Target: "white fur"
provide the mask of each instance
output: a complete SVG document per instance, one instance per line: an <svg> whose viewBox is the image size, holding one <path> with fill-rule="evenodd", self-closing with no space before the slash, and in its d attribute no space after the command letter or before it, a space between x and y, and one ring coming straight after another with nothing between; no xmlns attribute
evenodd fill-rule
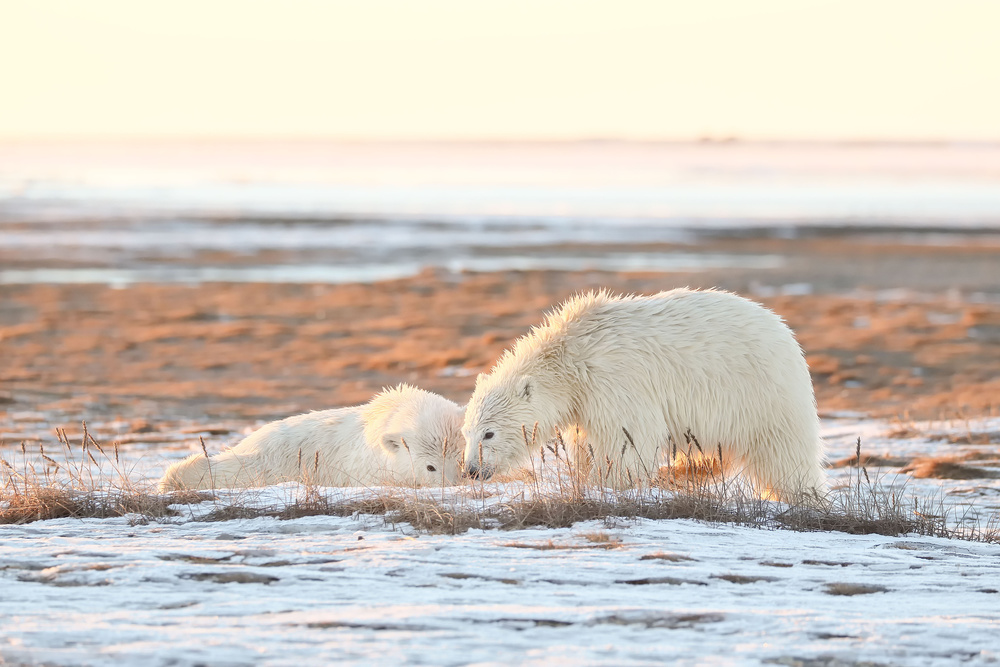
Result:
<svg viewBox="0 0 1000 667"><path fill-rule="evenodd" d="M267 424L250 435L234 447L208 459L202 454L196 454L171 466L160 481L160 490L256 487L287 481L306 481L323 486L367 486L385 484L435 485L456 483L460 473L458 459L464 444L460 432L464 408L438 395L406 385L383 391L365 405L307 413Z"/></svg>
<svg viewBox="0 0 1000 667"><path fill-rule="evenodd" d="M479 376L463 426L468 472L485 476L525 462L530 455L523 441L522 424L530 431L537 421L542 438L549 438L557 428L569 435L581 431L573 458L584 465L593 458L592 474L619 486L657 475L661 455L676 447L686 452L686 433L691 432L709 455L721 448L726 467L748 473L763 495L781 495L825 491L824 456L810 372L793 334L777 315L756 303L727 292L679 289L650 296L615 297L604 291L574 297L518 341L501 358L488 376ZM633 437L634 447L627 440L624 429Z"/></svg>

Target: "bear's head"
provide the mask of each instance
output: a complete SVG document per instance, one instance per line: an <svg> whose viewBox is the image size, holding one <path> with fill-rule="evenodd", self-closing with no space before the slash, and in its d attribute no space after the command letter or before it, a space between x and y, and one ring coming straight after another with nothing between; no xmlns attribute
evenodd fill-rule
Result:
<svg viewBox="0 0 1000 667"><path fill-rule="evenodd" d="M400 385L376 395L366 407L366 436L371 445L381 448L386 458L386 465L394 480L419 486L451 485L457 483L461 476L459 461L464 445L461 430L464 414L464 408L439 395L406 385Z"/></svg>
<svg viewBox="0 0 1000 667"><path fill-rule="evenodd" d="M475 390L467 408L462 429L465 445L465 472L473 478L488 479L528 460L531 454L529 447L534 426L539 423L539 437L546 438L552 427L548 424L551 411L547 405L546 392L539 391L539 383L527 375L495 373L479 376Z"/></svg>
<svg viewBox="0 0 1000 667"><path fill-rule="evenodd" d="M531 436L537 424L537 435L543 443L548 439L557 423L567 415L572 393L568 385L566 368L568 353L554 315L550 317L546 324L532 329L503 354L489 374L478 376L475 389L466 410L462 431L465 441L465 472L474 478L487 479L528 461L534 452L529 451L532 440Z"/></svg>

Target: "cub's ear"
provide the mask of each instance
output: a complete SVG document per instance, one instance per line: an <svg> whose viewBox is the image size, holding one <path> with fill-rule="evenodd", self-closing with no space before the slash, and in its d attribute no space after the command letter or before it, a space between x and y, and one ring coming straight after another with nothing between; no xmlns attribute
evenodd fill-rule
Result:
<svg viewBox="0 0 1000 667"><path fill-rule="evenodd" d="M528 378L521 378L518 385L518 392L521 397L526 401L530 401L532 393L532 384Z"/></svg>
<svg viewBox="0 0 1000 667"><path fill-rule="evenodd" d="M477 387L486 376L486 374L484 373L478 373L476 377L476 385Z"/></svg>
<svg viewBox="0 0 1000 667"><path fill-rule="evenodd" d="M387 433L382 435L381 445L385 451L392 455L397 455L401 447L403 436L401 433Z"/></svg>

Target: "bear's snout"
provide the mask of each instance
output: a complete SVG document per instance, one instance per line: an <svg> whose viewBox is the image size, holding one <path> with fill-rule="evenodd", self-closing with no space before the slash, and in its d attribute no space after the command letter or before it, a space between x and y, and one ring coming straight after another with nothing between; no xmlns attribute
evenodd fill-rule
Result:
<svg viewBox="0 0 1000 667"><path fill-rule="evenodd" d="M480 466L474 463L469 463L466 468L467 475L473 479L476 479L485 481L490 479L493 474L493 469L489 466L484 465Z"/></svg>

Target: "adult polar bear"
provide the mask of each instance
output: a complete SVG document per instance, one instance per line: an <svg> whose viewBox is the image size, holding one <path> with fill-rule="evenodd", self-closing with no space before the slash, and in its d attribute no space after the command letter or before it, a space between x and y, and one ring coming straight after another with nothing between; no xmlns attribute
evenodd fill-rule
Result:
<svg viewBox="0 0 1000 667"><path fill-rule="evenodd" d="M583 465L592 458L591 476L621 486L655 475L671 441L684 447L686 433L693 434L708 451L720 447L727 467L748 473L763 496L791 497L800 492L821 494L826 488L823 451L811 378L800 347L779 317L762 306L726 291L678 289L649 296L616 297L603 290L571 299L508 349L488 375L480 375L466 412L464 427L466 470L471 476L485 478L529 459L521 426L538 424L539 435L547 439L557 428L568 434L580 430L588 445L575 444L574 458Z"/></svg>
<svg viewBox="0 0 1000 667"><path fill-rule="evenodd" d="M436 394L406 385L382 391L365 405L306 413L267 424L247 437L234 447L208 458L198 453L169 467L158 485L163 492L181 489L238 488L264 486L286 481L306 480L322 486L365 486L385 484L438 485L455 483L460 475L458 460L463 446L461 431L464 408Z"/></svg>

